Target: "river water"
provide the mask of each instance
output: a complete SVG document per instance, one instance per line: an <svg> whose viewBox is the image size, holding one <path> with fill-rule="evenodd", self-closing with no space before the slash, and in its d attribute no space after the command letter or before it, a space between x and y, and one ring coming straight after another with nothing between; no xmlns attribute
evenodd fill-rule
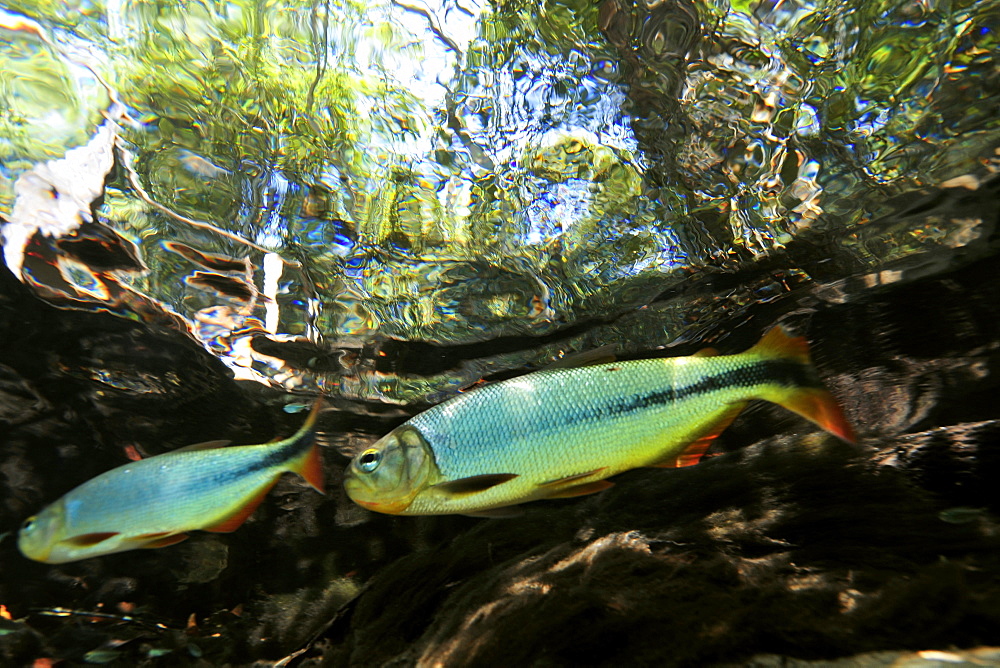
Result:
<svg viewBox="0 0 1000 668"><path fill-rule="evenodd" d="M975 254L987 235L977 211L954 206L997 171L997 2L623 2L474 3L228 2L32 2L8 2L0 17L4 115L0 122L0 198L6 265L45 299L61 307L101 310L182 330L227 363L239 378L300 391L395 403L435 402L480 379L611 342L626 354L699 338L724 336L749 305L803 294L841 300L858 287L914 278Z"/></svg>
<svg viewBox="0 0 1000 668"><path fill-rule="evenodd" d="M346 666L358 657L477 656L566 645L554 657L575 665L615 646L631 661L637 648L673 628L695 664L758 652L834 657L878 648L971 646L995 639L995 497L995 406L997 291L989 266L996 249L1000 146L1000 1L848 1L408 0L0 1L0 367L0 656L13 664L31 659L182 665L291 658L334 621L327 649ZM544 501L522 521L384 517L353 506L338 485L345 459L414 413L476 384L518 375L581 351L610 346L619 357L742 351L779 320L811 339L818 368L863 437L857 450L787 434L780 416L753 410L733 426L735 455L684 476L644 471L587 500ZM330 397L323 423L328 489L324 497L286 477L243 529L224 537L202 534L178 546L47 567L21 558L10 537L22 520L85 480L132 459L211 438L258 442L292 433L319 391ZM677 658L675 648L660 642L654 664ZM793 643L767 625L782 614Z"/></svg>

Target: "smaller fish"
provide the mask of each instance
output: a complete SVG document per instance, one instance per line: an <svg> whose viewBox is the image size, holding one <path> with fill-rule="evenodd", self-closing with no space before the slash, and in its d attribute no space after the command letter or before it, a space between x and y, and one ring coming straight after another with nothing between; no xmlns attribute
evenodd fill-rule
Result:
<svg viewBox="0 0 1000 668"><path fill-rule="evenodd" d="M195 445L120 466L87 481L24 522L18 535L18 547L24 556L43 563L64 563L133 549L164 547L186 540L189 531L233 532L251 515L284 472L297 472L318 491L323 492L322 464L314 430L322 402L317 400L303 427L287 440L259 445L218 447L218 442Z"/></svg>
<svg viewBox="0 0 1000 668"><path fill-rule="evenodd" d="M232 174L230 171L216 165L204 157L185 149L177 151L179 164L194 175L208 179L213 179Z"/></svg>
<svg viewBox="0 0 1000 668"><path fill-rule="evenodd" d="M939 519L945 522L953 524L962 524L975 522L986 516L987 512L987 508L979 508L959 506L941 510L938 515Z"/></svg>

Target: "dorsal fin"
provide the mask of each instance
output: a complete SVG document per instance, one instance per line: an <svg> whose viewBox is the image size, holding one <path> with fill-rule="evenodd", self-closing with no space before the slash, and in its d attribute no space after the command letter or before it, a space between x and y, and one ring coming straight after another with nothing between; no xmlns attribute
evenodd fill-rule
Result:
<svg viewBox="0 0 1000 668"><path fill-rule="evenodd" d="M572 353L561 358L543 367L542 370L563 369L576 368L615 362L616 360L614 352L615 348L614 344L606 344L606 345L590 350Z"/></svg>
<svg viewBox="0 0 1000 668"><path fill-rule="evenodd" d="M232 440L222 439L217 439L189 445L170 451L171 453L190 452L215 449L225 447L231 444ZM164 455L168 453L160 453Z"/></svg>

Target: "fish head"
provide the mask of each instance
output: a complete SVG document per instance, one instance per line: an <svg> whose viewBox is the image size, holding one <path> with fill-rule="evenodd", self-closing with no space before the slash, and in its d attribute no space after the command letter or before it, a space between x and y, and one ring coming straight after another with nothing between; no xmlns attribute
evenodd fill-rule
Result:
<svg viewBox="0 0 1000 668"><path fill-rule="evenodd" d="M23 555L33 560L52 564L53 550L63 537L65 526L65 509L60 501L49 506L39 513L25 520L20 529L18 536L18 547Z"/></svg>
<svg viewBox="0 0 1000 668"><path fill-rule="evenodd" d="M72 529L75 506L79 506L79 500L68 500L64 497L36 515L24 521L18 535L18 548L24 556L33 560L50 564L59 564L146 546L141 543L130 542L129 537L117 531L77 533Z"/></svg>
<svg viewBox="0 0 1000 668"><path fill-rule="evenodd" d="M354 502L370 510L390 514L402 514L418 494L436 481L440 476L430 445L418 429L409 425L404 425L392 431L353 459L346 472L344 485L348 495Z"/></svg>

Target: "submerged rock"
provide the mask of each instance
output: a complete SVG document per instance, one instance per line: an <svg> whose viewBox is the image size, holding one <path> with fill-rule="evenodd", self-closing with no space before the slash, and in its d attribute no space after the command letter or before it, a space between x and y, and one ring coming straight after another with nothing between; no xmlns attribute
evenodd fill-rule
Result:
<svg viewBox="0 0 1000 668"><path fill-rule="evenodd" d="M1000 288L992 277L991 259L948 275L896 287L841 306L822 305L792 319L807 329L818 365L863 436L854 447L804 427L801 421L770 406L752 409L717 440L724 454L685 470L638 470L616 477L616 487L590 498L531 504L521 518L483 521L436 518L405 520L372 517L389 532L407 520L435 535L443 523L462 529L440 542L407 555L381 569L355 601L343 609L312 655L317 665L710 665L768 665L768 656L797 657L804 661L859 655L858 665L884 665L887 655L902 661L900 649L970 647L989 644L1000 629L1000 597L994 581L998 567L1000 457L994 453L1000 430L995 404Z"/></svg>
<svg viewBox="0 0 1000 668"><path fill-rule="evenodd" d="M334 625L323 665L704 665L767 653L811 658L840 656L886 648L972 646L987 642L1000 623L1000 609L992 583L997 568L998 524L986 515L969 524L949 524L939 519L940 502L899 472L871 462L871 446L848 447L814 435L776 437L690 468L671 472L643 471L620 476L615 488L588 500L530 509L524 519L482 522L447 543L407 556L385 568Z"/></svg>

